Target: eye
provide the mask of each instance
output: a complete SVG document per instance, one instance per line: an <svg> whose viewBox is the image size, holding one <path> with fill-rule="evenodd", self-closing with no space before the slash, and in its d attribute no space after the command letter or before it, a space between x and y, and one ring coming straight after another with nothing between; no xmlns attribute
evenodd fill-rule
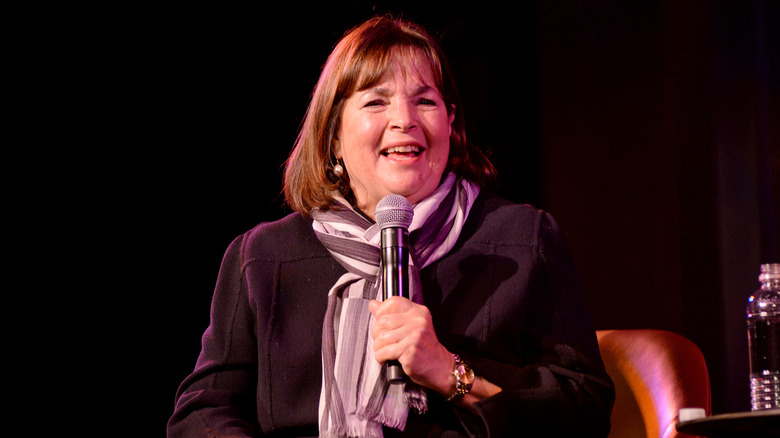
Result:
<svg viewBox="0 0 780 438"><path fill-rule="evenodd" d="M438 105L437 104L437 102L435 100L426 98L420 98L418 102L419 105L434 106Z"/></svg>
<svg viewBox="0 0 780 438"><path fill-rule="evenodd" d="M384 105L384 103L382 100L378 99L374 100L372 100L366 103L366 104L363 106L368 108L371 107L376 107Z"/></svg>

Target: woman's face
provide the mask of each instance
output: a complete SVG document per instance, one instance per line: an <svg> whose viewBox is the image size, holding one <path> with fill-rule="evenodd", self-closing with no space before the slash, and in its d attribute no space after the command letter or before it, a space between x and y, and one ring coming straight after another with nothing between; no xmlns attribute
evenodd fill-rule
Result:
<svg viewBox="0 0 780 438"><path fill-rule="evenodd" d="M449 114L441 95L435 85L430 71L405 67L396 61L378 83L364 90L358 90L345 101L334 145L334 152L337 158L343 159L358 208L373 219L377 202L388 194L401 194L414 204L431 194L438 186L447 163L449 154L451 125L454 119L454 108Z"/></svg>

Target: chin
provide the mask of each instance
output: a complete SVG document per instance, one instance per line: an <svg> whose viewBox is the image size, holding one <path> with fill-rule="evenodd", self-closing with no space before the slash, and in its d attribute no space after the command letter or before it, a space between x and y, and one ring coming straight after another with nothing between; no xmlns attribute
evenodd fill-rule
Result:
<svg viewBox="0 0 780 438"><path fill-rule="evenodd" d="M413 178L401 178L391 181L386 182L385 187L389 193L401 195L409 199L413 204L425 198L435 191L439 184L441 176L429 175L424 178L417 176Z"/></svg>
<svg viewBox="0 0 780 438"><path fill-rule="evenodd" d="M431 187L426 187L416 186L408 190L394 192L394 193L402 195L406 197L412 204L416 204L427 197L434 192L437 186L435 185Z"/></svg>

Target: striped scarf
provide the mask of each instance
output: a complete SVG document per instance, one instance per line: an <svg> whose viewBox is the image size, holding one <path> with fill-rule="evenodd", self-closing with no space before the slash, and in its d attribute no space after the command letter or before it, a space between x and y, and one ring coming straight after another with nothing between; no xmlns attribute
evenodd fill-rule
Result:
<svg viewBox="0 0 780 438"><path fill-rule="evenodd" d="M327 309L323 325L322 359L323 363L321 391L319 409L319 428L321 437L383 437L382 426L404 430L410 406L418 412L426 412L427 401L424 389L408 380L405 384L389 384L385 376L385 368L374 359L373 342L370 333L374 318L367 308L371 299L381 300L380 227L354 211L343 198L336 198L348 208L340 210L313 211L313 227L318 238L334 257L347 271L329 291ZM478 186L449 174L433 194L413 207L415 215L409 228L410 254L409 271L411 300L422 304L419 270L447 254L456 242L479 190Z"/></svg>

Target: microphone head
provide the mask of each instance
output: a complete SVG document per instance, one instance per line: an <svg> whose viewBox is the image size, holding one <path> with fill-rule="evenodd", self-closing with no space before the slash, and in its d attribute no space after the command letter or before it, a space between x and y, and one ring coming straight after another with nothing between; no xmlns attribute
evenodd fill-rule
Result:
<svg viewBox="0 0 780 438"><path fill-rule="evenodd" d="M413 209L409 201L402 195L391 194L386 196L379 201L376 207L375 214L376 220L381 229L393 227L408 229L412 221L414 213Z"/></svg>

